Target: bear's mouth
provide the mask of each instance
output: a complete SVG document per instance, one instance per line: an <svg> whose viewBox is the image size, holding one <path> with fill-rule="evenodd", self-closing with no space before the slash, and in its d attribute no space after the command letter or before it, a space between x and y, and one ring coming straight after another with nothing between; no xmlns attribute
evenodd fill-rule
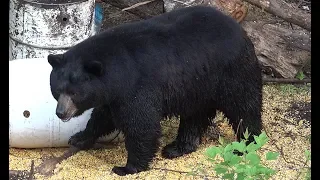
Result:
<svg viewBox="0 0 320 180"><path fill-rule="evenodd" d="M77 110L75 110L71 112L70 115L68 115L60 119L64 122L66 122L70 121L70 119L74 117L74 116L77 112Z"/></svg>

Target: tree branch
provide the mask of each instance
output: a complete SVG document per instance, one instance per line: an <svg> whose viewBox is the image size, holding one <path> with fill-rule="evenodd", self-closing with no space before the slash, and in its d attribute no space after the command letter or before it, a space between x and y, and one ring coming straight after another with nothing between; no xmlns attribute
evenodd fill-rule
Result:
<svg viewBox="0 0 320 180"><path fill-rule="evenodd" d="M291 7L289 4L282 0L243 0L251 4L261 8L268 12L277 16L287 21L288 22L295 24L309 31L311 31L311 14L307 13L304 12L298 9Z"/></svg>
<svg viewBox="0 0 320 180"><path fill-rule="evenodd" d="M307 83L311 83L311 79L304 79L302 80L290 78L286 79L287 78L263 78L263 82L266 83L286 83L284 84L299 83L297 84L301 83L302 84Z"/></svg>

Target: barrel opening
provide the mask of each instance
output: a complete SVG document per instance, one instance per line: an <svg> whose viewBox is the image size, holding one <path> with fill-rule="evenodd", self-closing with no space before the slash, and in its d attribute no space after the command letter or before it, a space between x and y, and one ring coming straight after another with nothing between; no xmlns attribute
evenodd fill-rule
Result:
<svg viewBox="0 0 320 180"><path fill-rule="evenodd" d="M62 19L63 21L67 21L69 19L67 17L63 17Z"/></svg>
<svg viewBox="0 0 320 180"><path fill-rule="evenodd" d="M23 116L27 118L30 116L30 111L26 110L23 112Z"/></svg>

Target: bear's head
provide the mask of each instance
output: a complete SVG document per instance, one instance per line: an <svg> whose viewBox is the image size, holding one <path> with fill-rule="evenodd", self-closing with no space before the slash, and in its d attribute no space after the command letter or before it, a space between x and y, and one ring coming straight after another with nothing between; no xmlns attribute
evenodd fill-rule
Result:
<svg viewBox="0 0 320 180"><path fill-rule="evenodd" d="M105 95L106 94L102 92L105 90L104 85L101 79L104 73L104 68L102 63L98 61L93 60L85 61L80 58L66 54L57 54L53 55L51 54L47 57L49 64L53 67L50 76L50 86L53 97L57 100L56 115L64 122L68 121L72 118L80 115L87 110L101 105L103 101Z"/></svg>

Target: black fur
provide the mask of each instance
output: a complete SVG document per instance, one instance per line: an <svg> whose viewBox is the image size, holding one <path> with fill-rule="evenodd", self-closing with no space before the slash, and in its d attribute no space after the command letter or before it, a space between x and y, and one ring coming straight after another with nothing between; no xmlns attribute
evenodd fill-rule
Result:
<svg viewBox="0 0 320 180"><path fill-rule="evenodd" d="M119 175L125 175L147 170L158 148L158 139L161 133L160 121L163 117L180 115L180 123L178 135L175 141L165 147L162 151L162 155L167 158L175 158L196 150L203 132L207 129L211 118L215 117L216 110L221 110L228 117L233 129L237 131L239 121L243 119L238 133L240 138L246 127L254 135L260 134L261 128L262 84L260 67L252 43L240 25L231 18L212 8L199 6L176 10L144 21L129 23L112 28L88 39L78 44L63 54L62 59L53 60L54 55L49 58L53 69L51 75L51 88L53 95L57 100L61 93L68 93L78 109L77 115L90 108L95 108L86 129L82 132L76 134L69 140L70 144L84 149L90 148L99 136L110 133L116 128L124 132L126 138L125 143L128 154L128 159L125 167L114 167L113 171Z"/></svg>

